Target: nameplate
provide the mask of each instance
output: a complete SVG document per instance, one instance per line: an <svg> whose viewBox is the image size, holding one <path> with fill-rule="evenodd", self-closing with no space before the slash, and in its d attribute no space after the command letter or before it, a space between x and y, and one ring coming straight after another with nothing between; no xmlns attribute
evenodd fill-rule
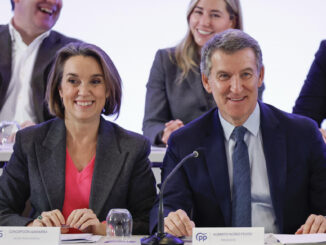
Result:
<svg viewBox="0 0 326 245"><path fill-rule="evenodd" d="M0 226L0 244L21 245L58 245L60 241L60 227L20 227Z"/></svg>
<svg viewBox="0 0 326 245"><path fill-rule="evenodd" d="M217 245L215 244L224 245L264 245L264 227L252 227L250 228L194 228L193 233L192 244L195 245Z"/></svg>

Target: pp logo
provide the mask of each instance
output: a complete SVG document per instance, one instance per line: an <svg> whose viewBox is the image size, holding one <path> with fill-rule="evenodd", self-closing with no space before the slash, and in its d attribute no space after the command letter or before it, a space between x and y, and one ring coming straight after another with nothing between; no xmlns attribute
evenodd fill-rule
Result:
<svg viewBox="0 0 326 245"><path fill-rule="evenodd" d="M196 235L196 239L197 241L201 241L204 242L207 238L207 233L197 233Z"/></svg>

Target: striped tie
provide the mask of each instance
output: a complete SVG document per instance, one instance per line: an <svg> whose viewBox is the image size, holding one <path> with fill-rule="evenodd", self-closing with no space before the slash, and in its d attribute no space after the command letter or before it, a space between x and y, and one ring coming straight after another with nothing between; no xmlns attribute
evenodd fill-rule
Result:
<svg viewBox="0 0 326 245"><path fill-rule="evenodd" d="M232 201L232 227L251 227L251 187L250 168L248 150L246 143L244 141L244 136L247 130L244 126L239 126L234 129L231 137L235 140L235 145L232 157L233 163L233 178Z"/></svg>

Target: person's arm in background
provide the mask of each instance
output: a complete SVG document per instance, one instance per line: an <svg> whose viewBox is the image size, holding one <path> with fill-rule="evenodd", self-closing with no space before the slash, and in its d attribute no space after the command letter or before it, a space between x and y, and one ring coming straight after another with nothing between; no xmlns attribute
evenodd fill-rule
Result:
<svg viewBox="0 0 326 245"><path fill-rule="evenodd" d="M156 54L150 73L149 79L147 85L146 97L145 106L145 112L143 122L143 134L150 139L152 145L161 146L165 146L168 137L170 133L174 131L176 127L174 126L180 127L184 125L180 120L172 124L171 123L175 121L172 117L169 105L165 82L166 74L164 66L163 57L168 55L168 50L159 50ZM164 130L167 126L166 132L169 133L164 135ZM179 121L182 123L180 125Z"/></svg>
<svg viewBox="0 0 326 245"><path fill-rule="evenodd" d="M184 126L183 122L181 120L177 119L176 120L172 120L166 123L165 122L165 127L163 131L162 137L161 139L163 143L167 145L168 140L171 134L172 133L179 128Z"/></svg>
<svg viewBox="0 0 326 245"><path fill-rule="evenodd" d="M316 121L320 127L323 120L326 116L326 41L322 41L318 50L315 56L315 58L310 68L309 72L293 109L293 113L303 115L308 117Z"/></svg>

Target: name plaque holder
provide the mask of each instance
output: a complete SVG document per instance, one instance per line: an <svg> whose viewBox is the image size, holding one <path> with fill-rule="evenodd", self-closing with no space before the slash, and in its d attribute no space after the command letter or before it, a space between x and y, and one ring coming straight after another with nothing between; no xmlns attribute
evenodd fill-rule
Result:
<svg viewBox="0 0 326 245"><path fill-rule="evenodd" d="M22 227L4 226L0 226L0 244L21 245L56 245L60 244L60 227Z"/></svg>
<svg viewBox="0 0 326 245"><path fill-rule="evenodd" d="M217 244L222 245L264 245L264 227L249 227L247 228L194 228L193 232L192 245L215 245Z"/></svg>

